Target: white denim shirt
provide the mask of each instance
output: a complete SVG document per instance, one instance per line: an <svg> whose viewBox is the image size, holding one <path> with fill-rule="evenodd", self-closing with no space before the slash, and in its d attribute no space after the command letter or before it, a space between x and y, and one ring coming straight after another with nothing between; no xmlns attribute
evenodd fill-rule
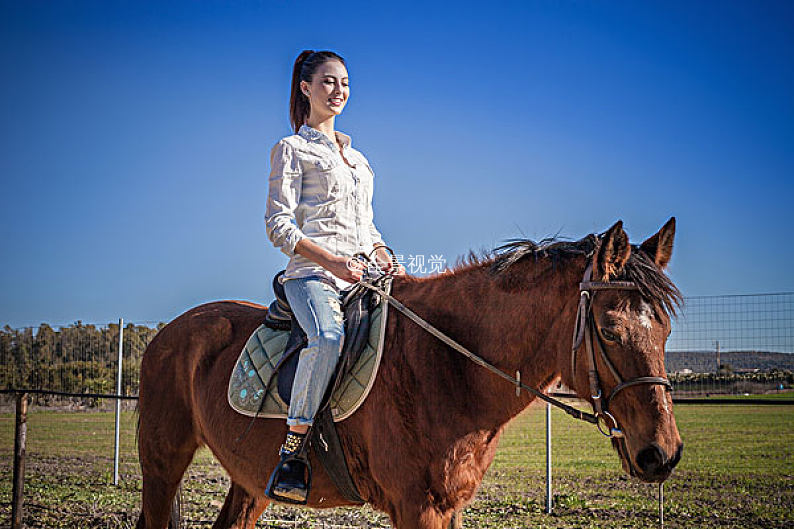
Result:
<svg viewBox="0 0 794 529"><path fill-rule="evenodd" d="M265 218L266 232L272 243L290 258L283 279L322 275L330 279L342 290L352 284L338 278L312 260L295 253L295 246L302 238L308 238L332 254L343 256L351 256L358 252L370 253L376 243L383 244L383 240L373 221L372 203L374 174L363 154L351 147L351 137L337 131L337 138L342 145L344 156L354 167L345 164L337 144L323 133L304 124L295 135L284 137L271 150L271 169Z"/></svg>

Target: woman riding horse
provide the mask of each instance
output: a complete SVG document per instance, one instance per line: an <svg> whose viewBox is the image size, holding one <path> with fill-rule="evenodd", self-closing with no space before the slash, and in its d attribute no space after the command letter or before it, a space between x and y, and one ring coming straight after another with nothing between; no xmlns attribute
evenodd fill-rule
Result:
<svg viewBox="0 0 794 529"><path fill-rule="evenodd" d="M360 252L370 254L375 248L377 262L388 270L392 265L381 236L373 221L372 202L374 173L363 154L352 148L350 136L334 130L335 118L341 114L349 97L348 73L343 59L334 52L305 50L299 55L294 64L290 103L290 118L296 134L282 139L272 149L266 216L266 228L269 239L291 259L281 280L293 313L308 339L307 347L300 353L287 420L289 432L279 452L281 460L271 476L265 493L273 499L305 503L308 491L305 463L298 458L336 365L343 343L343 319L340 303L340 291L362 278L363 263L351 257ZM398 266L395 275L403 275L405 270Z"/></svg>

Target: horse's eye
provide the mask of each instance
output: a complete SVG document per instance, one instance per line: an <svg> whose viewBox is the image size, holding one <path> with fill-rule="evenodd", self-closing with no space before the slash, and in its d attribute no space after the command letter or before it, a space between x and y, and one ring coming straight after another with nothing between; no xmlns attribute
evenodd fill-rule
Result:
<svg viewBox="0 0 794 529"><path fill-rule="evenodd" d="M620 342L620 336L615 333L607 329L601 329L601 334L604 339L610 342Z"/></svg>

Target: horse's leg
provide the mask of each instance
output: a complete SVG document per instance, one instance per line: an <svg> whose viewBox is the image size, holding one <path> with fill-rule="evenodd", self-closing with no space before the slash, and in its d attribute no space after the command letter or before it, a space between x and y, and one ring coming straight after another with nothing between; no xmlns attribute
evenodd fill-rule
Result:
<svg viewBox="0 0 794 529"><path fill-rule="evenodd" d="M406 516L400 516L398 521L395 525L395 529L449 529L452 517L452 512L442 515L432 508L418 513L412 513Z"/></svg>
<svg viewBox="0 0 794 529"><path fill-rule="evenodd" d="M179 453L171 454L171 457L147 463L141 462L143 478L142 511L135 529L166 529L171 518L172 506L183 475L189 465L198 446L197 444L191 448Z"/></svg>
<svg viewBox="0 0 794 529"><path fill-rule="evenodd" d="M142 508L136 529L166 529L172 512L172 504L184 474L199 446L199 442L193 432L192 422L188 411L175 402L151 403L141 401L138 438L139 456L143 479Z"/></svg>
<svg viewBox="0 0 794 529"><path fill-rule="evenodd" d="M254 529L256 522L269 503L268 498L254 498L249 494L240 486L233 482L220 513L211 529Z"/></svg>
<svg viewBox="0 0 794 529"><path fill-rule="evenodd" d="M415 503L409 500L401 502L403 507L399 509L392 518L392 521L395 529L448 529L452 521L454 511L449 511L443 514L433 507L428 505L422 505L418 502Z"/></svg>

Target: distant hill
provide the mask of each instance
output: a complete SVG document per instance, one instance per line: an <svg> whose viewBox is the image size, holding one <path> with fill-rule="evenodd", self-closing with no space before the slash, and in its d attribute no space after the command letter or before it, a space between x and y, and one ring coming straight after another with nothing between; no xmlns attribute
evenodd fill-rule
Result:
<svg viewBox="0 0 794 529"><path fill-rule="evenodd" d="M775 369L794 370L794 354L788 353L762 352L758 351L737 351L733 352L720 352L720 363L730 365L734 370L757 369L764 371ZM716 356L714 352L693 352L667 351L666 356L666 368L668 372L679 372L685 369L689 369L697 373L716 372Z"/></svg>

